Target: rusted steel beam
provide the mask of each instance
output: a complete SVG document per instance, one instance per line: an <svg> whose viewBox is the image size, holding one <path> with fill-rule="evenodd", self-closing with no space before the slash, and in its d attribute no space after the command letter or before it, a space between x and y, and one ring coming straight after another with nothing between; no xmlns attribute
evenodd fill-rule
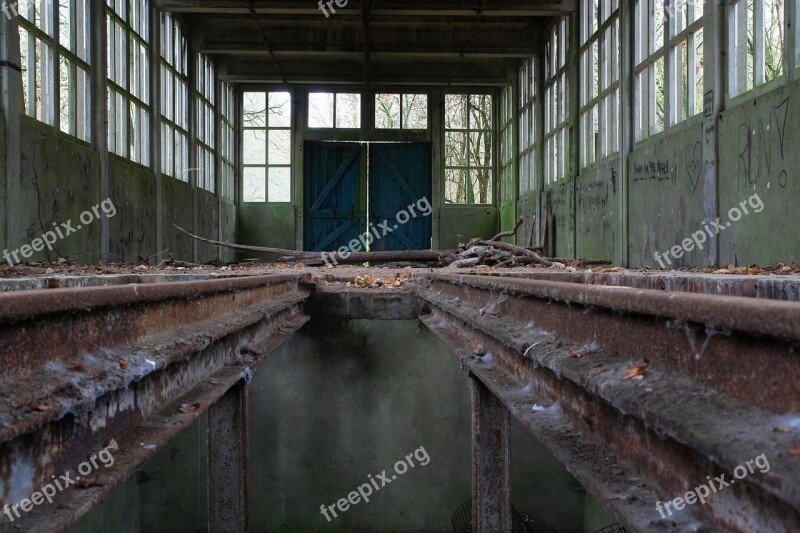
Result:
<svg viewBox="0 0 800 533"><path fill-rule="evenodd" d="M245 533L248 527L247 483L248 473L248 425L247 382L240 381L209 409L208 422L208 501L209 510L208 530L213 532L228 533Z"/></svg>
<svg viewBox="0 0 800 533"><path fill-rule="evenodd" d="M274 349L308 320L302 309L309 292L301 285L302 275L296 274L135 286L117 286L82 289L61 289L0 294L0 356L7 369L0 385L0 505L18 503L55 476L74 468L86 459L86 454L102 449L113 437L123 451L142 441L135 437L161 416L171 418L165 409L179 399L201 394L211 383L217 399L233 385L214 377L232 367L238 380L251 374L260 359ZM0 528L40 522L52 530L62 528L75 520L99 500L73 488L58 495L56 504L37 507L14 524L0 522ZM112 469L102 471L104 488L91 494L106 494L112 486L139 467L148 454L132 454L129 467L118 479ZM171 421L159 428L164 443L181 428ZM212 403L190 402L201 414Z"/></svg>
<svg viewBox="0 0 800 533"><path fill-rule="evenodd" d="M650 289L668 292L683 292L713 295L737 296L796 302L800 300L800 275L745 275L654 271L650 272L637 272L633 271L609 272L584 271L570 272L544 270L528 271L513 269L506 269L491 273L480 273L481 276L520 279L550 281L592 285L619 286L640 289Z"/></svg>
<svg viewBox="0 0 800 533"><path fill-rule="evenodd" d="M800 439L799 362L795 354L800 313L799 304L740 298L580 285L569 283L441 274L428 276L429 286L419 291L428 309L422 320L462 357L463 365L487 386L534 435L542 441L593 494L606 504L632 531L664 530L683 531L695 524L745 531L755 524L775 530L800 530L800 462L788 452ZM668 501L724 472L729 478L736 467L762 454L770 460L771 470L752 474L708 501L663 520L655 509L656 501ZM644 364L642 378L624 379L627 369Z"/></svg>
<svg viewBox="0 0 800 533"><path fill-rule="evenodd" d="M510 419L509 412L501 402L477 379L471 380L472 400L472 531L476 533L489 532L507 533L512 531L510 460Z"/></svg>

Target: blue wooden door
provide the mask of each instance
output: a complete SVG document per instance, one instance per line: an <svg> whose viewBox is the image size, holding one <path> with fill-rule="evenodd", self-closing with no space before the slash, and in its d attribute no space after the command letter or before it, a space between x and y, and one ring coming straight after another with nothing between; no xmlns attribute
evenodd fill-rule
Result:
<svg viewBox="0 0 800 533"><path fill-rule="evenodd" d="M304 147L304 247L306 251L332 251L344 246L364 232L365 228L365 195L363 190L361 177L363 146L357 143L307 142Z"/></svg>
<svg viewBox="0 0 800 533"><path fill-rule="evenodd" d="M371 250L387 250L429 249L431 245L431 216L429 210L422 211L416 207L419 202L424 207L429 207L431 198L431 145L427 143L378 143L370 145L369 172L369 220L375 227L387 220L386 226L392 231L380 239L376 239L370 247ZM410 216L408 222L402 224L397 218L400 211L406 211ZM416 217L410 213L408 207L413 203Z"/></svg>

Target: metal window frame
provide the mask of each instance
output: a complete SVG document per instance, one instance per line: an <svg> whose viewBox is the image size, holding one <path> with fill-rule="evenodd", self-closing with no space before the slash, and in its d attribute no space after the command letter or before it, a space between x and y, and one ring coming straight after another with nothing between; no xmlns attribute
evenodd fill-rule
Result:
<svg viewBox="0 0 800 533"><path fill-rule="evenodd" d="M226 82L220 82L220 125L219 154L221 166L221 198L229 200L234 200L235 161L236 147L235 117L236 113L235 98L235 92L233 84Z"/></svg>
<svg viewBox="0 0 800 533"><path fill-rule="evenodd" d="M358 131L363 129L365 123L364 108L365 95L363 92L350 90L310 90L306 95L306 107L310 110L310 99L312 94L329 94L333 96L332 101L333 105L332 110L333 127L325 127L311 126L309 122L311 114L307 113L305 128L310 131ZM338 94L358 95L360 100L359 105L359 125L355 127L344 127L338 126L337 113L337 99Z"/></svg>
<svg viewBox="0 0 800 533"><path fill-rule="evenodd" d="M105 8L106 14L106 21L116 22L125 29L126 37L125 45L128 49L128 64L125 70L125 87L111 80L106 72L107 99L113 92L121 95L126 105L125 125L127 134L124 154L120 154L115 151L116 143L108 143L109 152L148 168L152 166L152 148L149 141L153 110L151 104L132 94L131 89L130 69L131 63L130 52L132 43L138 42L149 52L148 36L143 37L137 33L130 22L132 7L134 0L123 0L126 9L125 18L116 12L115 8L106 2ZM135 127L132 121L130 111L132 106L138 111L144 111L148 121L148 127L146 131ZM135 159L131 149L132 145L141 146L146 141L148 149L140 151L146 157L146 161ZM111 52L109 56L109 67L111 64L110 58L117 52L116 45L109 33L106 43ZM148 53L144 58L151 76L152 72ZM110 115L114 109L115 123L120 118L116 116L116 107L108 105ZM152 9L149 0L143 0L144 7L148 12ZM154 28L150 28L148 19L148 33L152 34ZM147 99L153 101L151 93ZM111 131L109 128L106 135L110 136Z"/></svg>
<svg viewBox="0 0 800 533"><path fill-rule="evenodd" d="M747 0L730 0L726 5L727 40L728 48L731 52L728 58L727 97L732 100L762 87L781 83L785 79L793 79L797 58L800 58L800 51L791 49L789 45L796 49L796 34L790 35L793 31L798 32L798 27L791 31L791 25L796 23L798 4L797 0L785 0L783 7L783 41L781 45L781 74L770 80L766 79L765 65L766 41L764 18L765 0L753 0L753 18L747 17ZM753 78L748 77L747 66L749 53L746 44L751 24L753 30L754 48L752 56L753 66ZM793 53L796 58L789 58ZM741 40L746 45L740 45Z"/></svg>
<svg viewBox="0 0 800 533"><path fill-rule="evenodd" d="M518 76L518 100L517 121L520 134L519 147L520 169L520 178L518 190L519 196L537 190L538 165L531 165L523 164L531 159L535 159L539 144L536 132L535 122L537 118L538 96L536 79L538 70L538 63L535 56L527 59L520 69ZM522 186L523 168L531 172L527 177L525 190ZM523 117L528 117L524 121Z"/></svg>
<svg viewBox="0 0 800 533"><path fill-rule="evenodd" d="M91 143L92 130L91 123L91 83L92 69L89 59L84 60L69 48L77 49L77 23L79 19L76 8L78 0L70 0L68 5L70 25L69 47L61 43L60 20L61 7L58 2L49 3L50 10L49 14L52 25L52 36L37 26L20 11L18 19L19 28L33 37L33 47L28 46L28 68L25 74L28 78L28 92L24 100L24 111L25 115L62 133L87 144ZM28 112L28 103L36 101L36 83L38 68L30 68L31 56L36 66L36 40L42 41L50 50L51 62L47 69L49 79L43 80L41 84L43 100L41 104L43 110L47 110L49 121L43 121ZM77 73L79 68L86 73L89 84L87 88L89 94L82 96L88 99L85 105L84 120L87 127L86 138L79 136L77 124L78 112ZM73 90L67 103L68 109L67 117L70 122L65 132L61 119L61 60L62 56L71 63L67 73L67 85ZM91 17L91 3L87 1L86 6L88 10L83 14L83 19ZM86 28L91 32L91 24L86 24ZM36 3L31 3L32 8L36 9Z"/></svg>
<svg viewBox="0 0 800 533"><path fill-rule="evenodd" d="M445 103L448 96L461 96L466 98L466 128L448 128L444 120L443 133L446 138L448 132L464 133L468 142L471 133L478 132L493 135L498 118L494 108L495 104L495 95L487 92L446 92L444 95ZM446 174L448 170L465 170L465 177L464 190L466 191L472 185L469 181L470 170L488 170L491 174L491 184L489 188L492 195L492 202L450 202L449 205L488 206L497 204L495 196L496 190L497 178L494 168L497 155L494 150L494 136L491 141L493 152L489 165L471 165L468 154L466 160L467 164L463 166L457 165L447 165L447 154L444 155L444 163L445 177L443 181L446 196L447 186ZM472 128L472 119L469 111L472 106L470 102L472 96L488 96L491 100L490 106L492 113L490 128ZM446 151L446 143L442 143Z"/></svg>
<svg viewBox="0 0 800 533"><path fill-rule="evenodd" d="M618 114L607 113L612 99L617 99L617 110L620 106L621 72L621 45L615 51L614 30L617 34L616 44L620 44L621 20L620 2L616 2L614 6L608 0L597 6L597 27L592 30L594 11L585 10L580 13L581 41L579 49L579 62L580 74L584 82L579 90L580 95L579 122L581 145L580 152L581 166L586 166L618 153L620 149L620 140ZM592 49L596 42L598 52L597 73L592 62ZM593 95L592 79L597 79L597 94ZM592 120L594 111L598 116L596 129ZM610 43L606 37L610 34L612 38ZM603 115L607 116L607 121L602 120Z"/></svg>
<svg viewBox="0 0 800 533"><path fill-rule="evenodd" d="M196 60L194 92L196 107L195 133L194 137L196 149L197 183L198 187L212 194L216 194L216 115L215 110L216 70L213 62L206 54L198 53L194 55Z"/></svg>
<svg viewBox="0 0 800 533"><path fill-rule="evenodd" d="M246 90L241 94L250 93L261 93L265 95L265 122L264 127L249 127L242 124L240 141L243 148L243 136L245 131L265 131L265 164L258 164L246 163L242 159L242 184L244 179L244 170L248 168L265 168L264 184L265 189L265 200L252 201L244 199L244 191L242 187L242 203L258 205L260 204L283 205L291 204L294 190L294 184L291 177L295 162L293 151L294 134L292 127L296 111L292 104L293 94L289 91L274 91L266 90ZM289 192L289 201L270 201L269 182L269 168L288 168L290 173ZM269 97L271 93L289 93L290 113L289 126L270 126ZM269 131L289 131L289 142L288 147L289 163L274 164L270 163L269 154ZM321 129L331 129L329 128L314 128L314 130Z"/></svg>
<svg viewBox="0 0 800 533"><path fill-rule="evenodd" d="M169 37L171 45L169 53L170 57L174 51L176 37L180 38L185 45L184 52L181 65L174 65L175 59L166 57L163 45L160 50L160 65L165 73L173 78L173 82L180 81L184 82L185 91L181 110L178 110L177 101L177 83L172 84L174 94L171 95L174 119L170 119L165 113L166 99L161 98L160 120L162 125L166 125L173 130L173 134L178 133L182 134L185 140L184 157L185 166L189 167L189 130L178 124L177 117L179 113L184 113L184 123L188 125L190 112L188 95L190 84L188 73L188 43L177 20L169 13L161 12L159 17L160 25L160 38L164 44L165 30L169 32ZM177 161L173 156L172 161L172 167L169 171L164 168L164 162L162 157L162 164L161 173L184 182L189 182L189 169L185 168L183 173L179 173ZM161 150L175 147L175 143L161 137ZM162 87L165 82L163 77L160 81ZM165 28L165 23L169 23L169 28Z"/></svg>
<svg viewBox="0 0 800 533"><path fill-rule="evenodd" d="M544 152L544 172L546 185L556 183L566 178L568 167L566 162L569 155L566 150L569 121L569 75L567 61L567 49L569 42L569 17L564 16L549 28L549 36L545 46L544 115L544 132L543 136ZM554 116L554 109L559 109L558 116ZM562 104L560 108L555 107L557 102Z"/></svg>
<svg viewBox="0 0 800 533"><path fill-rule="evenodd" d="M378 127L377 122L377 111L375 111L373 118L373 126L376 131L396 131L400 130L415 131L427 131L431 128L430 113L430 98L428 93L418 92L412 92L408 93L402 92L375 92L373 96L376 103L378 96L399 96L400 100L400 124L398 128L386 128ZM408 128L404 123L404 96L424 96L426 100L426 126L423 128Z"/></svg>

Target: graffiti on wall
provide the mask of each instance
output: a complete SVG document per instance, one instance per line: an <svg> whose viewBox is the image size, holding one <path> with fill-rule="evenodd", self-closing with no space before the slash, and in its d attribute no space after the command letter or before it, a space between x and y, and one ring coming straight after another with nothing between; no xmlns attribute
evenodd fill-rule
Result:
<svg viewBox="0 0 800 533"><path fill-rule="evenodd" d="M737 139L737 190L747 189L762 180L767 180L766 188L775 180L781 188L785 188L788 182L788 177L785 158L785 140L786 126L789 109L789 98L785 98L782 102L771 108L768 117L763 116L752 122L744 122L739 125Z"/></svg>

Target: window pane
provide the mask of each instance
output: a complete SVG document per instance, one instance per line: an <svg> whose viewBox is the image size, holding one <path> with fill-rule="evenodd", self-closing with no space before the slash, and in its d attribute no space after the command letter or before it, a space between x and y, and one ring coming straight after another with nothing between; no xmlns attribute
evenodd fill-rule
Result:
<svg viewBox="0 0 800 533"><path fill-rule="evenodd" d="M427 129L428 125L428 97L424 94L414 94L412 95L403 95L403 102L404 111L403 122L403 127L407 129Z"/></svg>
<svg viewBox="0 0 800 533"><path fill-rule="evenodd" d="M311 93L309 96L308 126L314 128L334 128L333 103L333 93Z"/></svg>
<svg viewBox="0 0 800 533"><path fill-rule="evenodd" d="M290 164L291 160L291 143L290 130L269 130L269 135L268 156L270 165L281 164Z"/></svg>
<svg viewBox="0 0 800 533"><path fill-rule="evenodd" d="M266 95L262 92L245 92L243 95L243 125L245 128L250 127L266 127Z"/></svg>
<svg viewBox="0 0 800 533"><path fill-rule="evenodd" d="M291 127L291 104L290 93L286 92L269 92L269 127Z"/></svg>
<svg viewBox="0 0 800 533"><path fill-rule="evenodd" d="M467 125L467 114L466 95L446 95L445 100L445 127L449 129L466 129Z"/></svg>
<svg viewBox="0 0 800 533"><path fill-rule="evenodd" d="M361 94L349 94L345 93L336 95L336 128L346 128L351 129L360 128L361 124Z"/></svg>
<svg viewBox="0 0 800 533"><path fill-rule="evenodd" d="M291 198L290 191L291 172L289 167L271 167L269 170L269 202L290 202Z"/></svg>
<svg viewBox="0 0 800 533"><path fill-rule="evenodd" d="M400 129L400 95L396 94L377 94L375 108L375 127L379 129Z"/></svg>
<svg viewBox="0 0 800 533"><path fill-rule="evenodd" d="M462 169L445 169L445 203L466 203L466 190L465 186L466 182L466 170Z"/></svg>
<svg viewBox="0 0 800 533"><path fill-rule="evenodd" d="M449 131L445 133L445 142L446 166L467 166L467 136L466 132Z"/></svg>
<svg viewBox="0 0 800 533"><path fill-rule="evenodd" d="M263 167L245 167L243 173L243 201L248 202L266 202L266 169Z"/></svg>
<svg viewBox="0 0 800 533"><path fill-rule="evenodd" d="M266 164L266 131L262 130L243 130L243 160L244 164Z"/></svg>

